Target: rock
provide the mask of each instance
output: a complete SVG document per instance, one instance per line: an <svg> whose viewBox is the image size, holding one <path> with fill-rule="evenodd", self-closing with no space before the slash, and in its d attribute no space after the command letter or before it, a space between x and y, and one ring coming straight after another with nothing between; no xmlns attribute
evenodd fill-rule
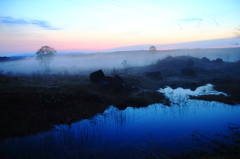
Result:
<svg viewBox="0 0 240 159"><path fill-rule="evenodd" d="M146 72L146 76L154 79L162 79L161 73L158 71L154 71L156 72Z"/></svg>
<svg viewBox="0 0 240 159"><path fill-rule="evenodd" d="M105 77L105 76L102 70L97 70L99 71L96 71L90 74L90 81L94 83L99 83L103 81Z"/></svg>
<svg viewBox="0 0 240 159"><path fill-rule="evenodd" d="M105 76L103 80L104 81L111 85L113 84L114 80L114 78L110 76Z"/></svg>
<svg viewBox="0 0 240 159"><path fill-rule="evenodd" d="M113 79L113 86L115 90L114 91L114 92L119 93L124 93L130 91L131 91L131 87L118 75L117 75L113 77L114 81Z"/></svg>
<svg viewBox="0 0 240 159"><path fill-rule="evenodd" d="M114 81L113 82L114 92L118 93L122 93L126 91L129 86L128 85L119 75L117 75L113 77Z"/></svg>
<svg viewBox="0 0 240 159"><path fill-rule="evenodd" d="M125 82L119 75L115 75L114 77L109 76L105 76L102 70L99 70L90 74L90 81L96 83L100 86L104 88L110 89L111 88L116 93L126 93L130 91L136 91L139 89L136 87L132 87Z"/></svg>
<svg viewBox="0 0 240 159"><path fill-rule="evenodd" d="M113 77L109 76L105 76L103 80L104 81L102 81L98 84L101 84L99 85L105 88L112 88L114 81Z"/></svg>
<svg viewBox="0 0 240 159"><path fill-rule="evenodd" d="M126 85L126 82L118 75L116 75L112 78L114 79L114 83L117 84L121 84L125 83Z"/></svg>

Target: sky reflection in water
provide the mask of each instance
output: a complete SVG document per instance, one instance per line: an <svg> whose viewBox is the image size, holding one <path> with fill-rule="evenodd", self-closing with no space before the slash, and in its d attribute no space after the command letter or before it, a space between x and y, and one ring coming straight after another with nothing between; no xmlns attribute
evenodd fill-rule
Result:
<svg viewBox="0 0 240 159"><path fill-rule="evenodd" d="M176 144L177 142L186 144L183 146L191 146L191 144L183 139L190 137L194 130L199 129L207 131L212 134L217 133L227 133L225 127L226 123L234 123L239 124L240 105L236 106L232 106L216 102L193 100L188 99L188 95L221 94L225 94L214 90L212 85L209 84L198 88L194 91L186 89L178 88L174 90L169 87L158 91L163 92L171 99L172 103L170 107L159 104L152 104L147 107L137 108L128 107L126 110L120 111L112 105L102 114L98 115L91 119L80 121L69 126L65 125L56 126L57 131L53 130L50 132L22 138L16 138L2 142L0 146L5 146L4 151L22 156L27 155L33 157L49 157L53 156L64 157L70 157L77 156L81 158L86 158L100 156L104 157L106 155L112 157L117 157L121 158L126 155L135 156L139 154L137 150L144 151L149 148L148 144L155 144L156 142L165 149L171 149L177 152L179 148Z"/></svg>

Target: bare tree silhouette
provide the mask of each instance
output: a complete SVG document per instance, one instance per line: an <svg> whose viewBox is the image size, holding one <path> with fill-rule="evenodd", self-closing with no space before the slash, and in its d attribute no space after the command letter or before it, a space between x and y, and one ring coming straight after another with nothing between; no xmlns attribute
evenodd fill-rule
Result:
<svg viewBox="0 0 240 159"><path fill-rule="evenodd" d="M129 69L131 68L131 63L127 60L125 60L121 63L126 74L128 74Z"/></svg>
<svg viewBox="0 0 240 159"><path fill-rule="evenodd" d="M44 46L40 48L36 53L37 57L36 55L36 60L40 62L39 63L44 67L45 70L46 68L46 72L50 71L49 67L51 60L52 62L53 57L57 51L51 47L49 46Z"/></svg>

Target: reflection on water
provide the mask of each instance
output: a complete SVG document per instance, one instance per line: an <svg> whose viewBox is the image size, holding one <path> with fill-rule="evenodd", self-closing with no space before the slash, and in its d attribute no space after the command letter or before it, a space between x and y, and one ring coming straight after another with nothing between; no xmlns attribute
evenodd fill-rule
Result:
<svg viewBox="0 0 240 159"><path fill-rule="evenodd" d="M194 95L210 93L211 94L220 93L213 90L211 84L198 88L194 91L186 90L180 88L173 90L169 87L158 91L165 92L166 96L170 97L173 103L170 107L159 104L153 104L143 108L135 108L129 107L121 112L112 105L102 114L88 120L83 120L71 125L63 125L57 126L50 132L40 134L21 138L16 138L8 139L0 143L0 153L14 157L44 158L75 158L113 158L138 157L150 152L149 148L157 143L158 147L175 152L181 151L179 143L184 143L184 146L191 146L191 142L185 141L185 138L189 137L194 130L198 129L205 130L212 134L217 133L226 133L225 124L229 122L239 124L240 119L239 115L240 111L240 105L236 106L232 106L216 102L201 101L189 99L182 94Z"/></svg>

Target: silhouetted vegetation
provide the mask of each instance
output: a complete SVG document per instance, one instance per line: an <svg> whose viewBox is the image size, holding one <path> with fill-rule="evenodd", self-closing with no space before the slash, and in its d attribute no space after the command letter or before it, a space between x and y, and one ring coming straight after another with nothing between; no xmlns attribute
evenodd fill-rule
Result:
<svg viewBox="0 0 240 159"><path fill-rule="evenodd" d="M204 57L203 56L202 60L207 63L211 62L210 61L208 58Z"/></svg>
<svg viewBox="0 0 240 159"><path fill-rule="evenodd" d="M148 49L151 51L155 51L156 49L156 47L154 46L152 46Z"/></svg>
<svg viewBox="0 0 240 159"><path fill-rule="evenodd" d="M195 77L196 75L195 71L193 69L189 68L183 68L181 71L181 76L188 77Z"/></svg>
<svg viewBox="0 0 240 159"><path fill-rule="evenodd" d="M155 71L157 72L146 72L146 77L149 77L153 79L160 80L162 79L161 72L159 71Z"/></svg>
<svg viewBox="0 0 240 159"><path fill-rule="evenodd" d="M194 65L194 61L192 59L188 59L187 63L187 67L192 67Z"/></svg>
<svg viewBox="0 0 240 159"><path fill-rule="evenodd" d="M131 64L128 60L124 60L121 64L122 64L123 70L124 70L126 74L128 74L130 67L131 69Z"/></svg>
<svg viewBox="0 0 240 159"><path fill-rule="evenodd" d="M223 60L219 58L215 59L217 60L213 60L213 62L220 64L223 63Z"/></svg>
<svg viewBox="0 0 240 159"><path fill-rule="evenodd" d="M38 60L42 66L47 70L45 71L49 71L49 67L50 63L53 59L54 54L57 52L56 50L49 46L44 46L40 48L36 53L37 57L36 56L36 60Z"/></svg>
<svg viewBox="0 0 240 159"><path fill-rule="evenodd" d="M8 57L0 57L0 61L9 61L11 59Z"/></svg>

